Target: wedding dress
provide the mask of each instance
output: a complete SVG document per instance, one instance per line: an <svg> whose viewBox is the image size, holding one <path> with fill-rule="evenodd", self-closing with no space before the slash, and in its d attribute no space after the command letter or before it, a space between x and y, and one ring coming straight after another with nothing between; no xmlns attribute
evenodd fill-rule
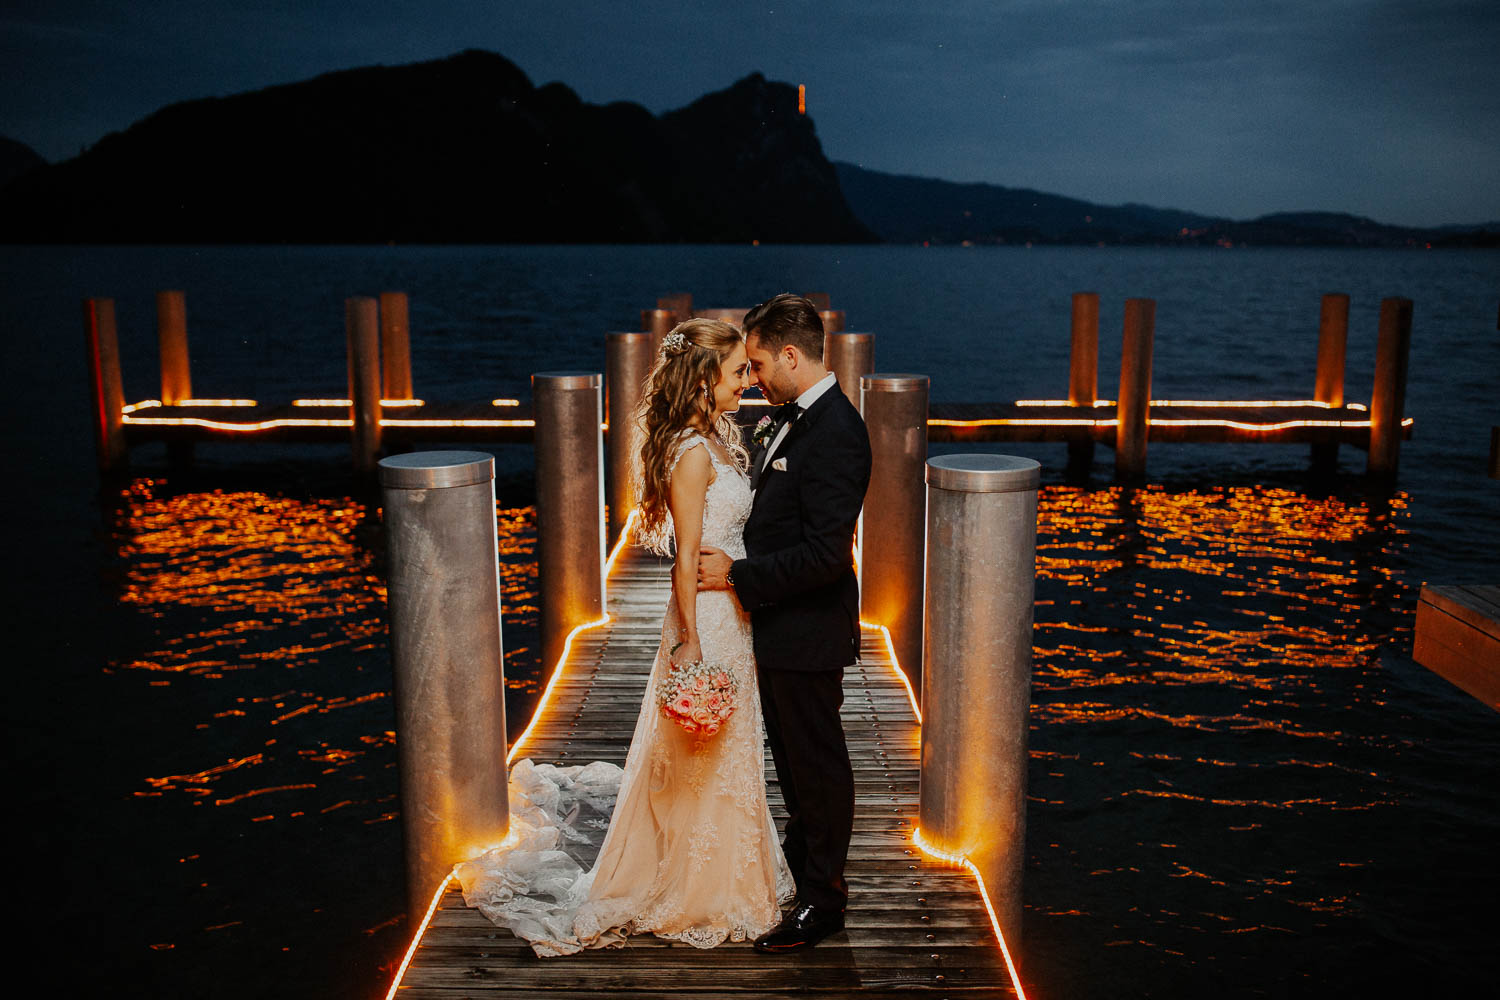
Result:
<svg viewBox="0 0 1500 1000"><path fill-rule="evenodd" d="M732 591L709 591L698 594L697 625L704 660L730 671L737 683L737 709L716 735L701 741L662 716L655 696L680 627L676 600L669 600L656 656L623 770L607 762L561 767L520 760L509 779L511 838L509 845L454 867L467 904L528 942L539 956L569 955L584 948L622 946L630 933L647 933L705 948L758 936L780 922L780 905L791 898L795 887L768 807L764 775L763 730L749 620ZM753 498L743 470L720 459L697 432L683 431L673 462L694 447L706 447L716 476L707 488L702 539L736 558L744 557L743 529ZM592 846L607 827L592 870L583 869Z"/></svg>

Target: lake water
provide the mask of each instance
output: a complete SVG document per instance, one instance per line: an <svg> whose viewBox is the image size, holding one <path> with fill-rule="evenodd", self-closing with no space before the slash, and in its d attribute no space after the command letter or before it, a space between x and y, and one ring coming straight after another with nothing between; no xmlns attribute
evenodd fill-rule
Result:
<svg viewBox="0 0 1500 1000"><path fill-rule="evenodd" d="M170 471L160 447L137 449L131 476L100 489L90 433L79 302L87 294L117 298L127 399L155 396L154 291L186 289L196 394L273 400L343 394L343 298L397 288L410 294L416 394L432 400L526 395L530 372L602 366L602 334L631 327L659 293L688 289L700 305L747 305L781 289L828 291L853 328L875 332L878 370L929 373L935 401L1001 400L1066 395L1070 294L1101 293L1101 396L1113 396L1124 298L1156 299L1156 398L1304 398L1311 393L1320 294L1352 295L1346 396L1368 402L1379 299L1400 294L1416 302L1407 411L1417 422L1394 489L1363 481L1363 452L1345 447L1338 476L1313 480L1304 446L1152 445L1146 487L1117 488L1101 447L1092 485L1065 484L1063 445L1003 446L1043 462L1023 976L1036 997L1246 997L1419 990L1422 995L1466 995L1500 977L1493 901L1500 896L1500 717L1409 660L1414 605L1421 582L1500 582L1500 483L1484 476L1490 426L1500 424L1500 256L1491 252L675 246L666 247L0 248L0 327L10 360L4 448L20 461L7 497L10 696L5 707L13 832L22 845L12 898L27 927L16 948L62 974L66 992L221 997L377 995L407 939L377 498L350 478L345 447L201 446L192 471ZM540 688L530 448L496 450L510 726L521 728Z"/></svg>

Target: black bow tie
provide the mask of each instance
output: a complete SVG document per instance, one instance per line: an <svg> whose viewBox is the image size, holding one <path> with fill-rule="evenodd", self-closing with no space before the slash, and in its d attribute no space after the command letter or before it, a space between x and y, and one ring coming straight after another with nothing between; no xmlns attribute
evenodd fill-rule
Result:
<svg viewBox="0 0 1500 1000"><path fill-rule="evenodd" d="M779 426L796 419L801 409L795 399L777 407L772 414L774 422Z"/></svg>

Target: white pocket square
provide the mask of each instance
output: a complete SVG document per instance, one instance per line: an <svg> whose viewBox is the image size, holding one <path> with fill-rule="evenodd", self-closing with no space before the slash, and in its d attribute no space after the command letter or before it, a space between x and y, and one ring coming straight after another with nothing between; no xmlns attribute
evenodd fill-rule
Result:
<svg viewBox="0 0 1500 1000"><path fill-rule="evenodd" d="M772 464L772 468L783 472L787 471L787 464L785 458L778 458L773 460Z"/></svg>

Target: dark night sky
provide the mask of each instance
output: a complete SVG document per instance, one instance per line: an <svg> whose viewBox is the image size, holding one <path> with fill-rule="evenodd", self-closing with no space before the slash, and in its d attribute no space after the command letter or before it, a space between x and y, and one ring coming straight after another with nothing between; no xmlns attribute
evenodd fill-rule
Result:
<svg viewBox="0 0 1500 1000"><path fill-rule="evenodd" d="M879 170L1036 188L1104 203L1138 202L1243 218L1280 210L1340 210L1404 225L1500 220L1500 3L1495 0L1045 0L668 2L664 0L468 0L241 0L235 3L180 0L5 0L0 19L0 131L58 160L168 103L294 81L334 69L437 58L474 46L512 58L538 84L560 79L590 101L632 100L660 113L753 72L808 87L808 104L828 156Z"/></svg>

